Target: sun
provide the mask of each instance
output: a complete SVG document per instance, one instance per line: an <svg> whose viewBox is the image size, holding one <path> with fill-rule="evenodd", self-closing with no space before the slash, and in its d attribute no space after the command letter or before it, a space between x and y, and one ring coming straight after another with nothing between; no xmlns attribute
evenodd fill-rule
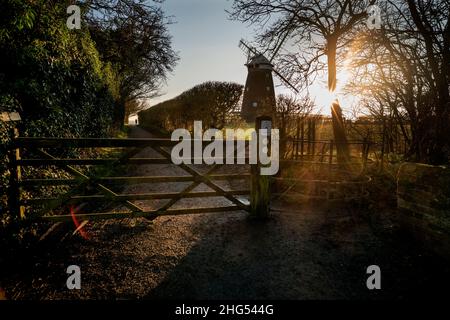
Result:
<svg viewBox="0 0 450 320"><path fill-rule="evenodd" d="M330 115L330 108L334 102L338 101L341 106L345 111L349 112L353 106L357 103L360 97L346 93L345 90L346 85L352 80L352 74L351 70L345 67L337 71L337 77L336 90L332 92L327 87L327 73L320 74L309 88L309 92L312 98L315 100L318 112L326 115Z"/></svg>

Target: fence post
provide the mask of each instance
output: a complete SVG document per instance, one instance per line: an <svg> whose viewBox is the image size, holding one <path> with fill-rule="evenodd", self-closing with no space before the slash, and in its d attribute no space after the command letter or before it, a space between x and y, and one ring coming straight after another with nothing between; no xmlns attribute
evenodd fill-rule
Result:
<svg viewBox="0 0 450 320"><path fill-rule="evenodd" d="M25 207L20 205L20 190L21 170L20 166L17 165L17 161L20 160L20 149L13 147L8 150L9 169L10 175L9 179L8 198L8 206L11 214L16 216L22 220L25 216ZM10 132L11 138L11 142L14 143L14 140L19 136L19 132L17 128L13 128Z"/></svg>
<svg viewBox="0 0 450 320"><path fill-rule="evenodd" d="M259 140L259 129L268 129L269 134L272 127L272 118L263 116L256 119L255 127L257 139L257 147L256 149L258 153L257 160L258 158L257 164L251 165L251 184L250 207L250 215L255 218L262 219L268 218L270 211L270 177L266 175L261 175L261 165L259 159L259 150L261 143ZM270 153L270 136L268 136L269 141L268 150Z"/></svg>
<svg viewBox="0 0 450 320"><path fill-rule="evenodd" d="M330 180L331 178L332 170L334 151L334 140L330 140L330 147L328 163L328 172L329 178L327 179ZM327 199L329 198L328 193L329 195L329 190L330 186L329 185L329 181L328 181L327 186Z"/></svg>
<svg viewBox="0 0 450 320"><path fill-rule="evenodd" d="M298 116L297 120L296 131L296 135L295 152L295 157L292 159L297 160L298 160L299 143L300 137L300 119Z"/></svg>
<svg viewBox="0 0 450 320"><path fill-rule="evenodd" d="M384 163L385 149L386 131L386 121L384 117L383 118L383 129L382 138L381 155L381 171L385 170L384 169Z"/></svg>
<svg viewBox="0 0 450 320"><path fill-rule="evenodd" d="M302 163L304 159L303 160L304 150L304 123L305 119L303 119L301 123L301 152L300 150L301 154L301 158L300 156Z"/></svg>
<svg viewBox="0 0 450 320"><path fill-rule="evenodd" d="M330 170L333 162L334 145L334 140L330 140L330 145L329 160L329 164Z"/></svg>
<svg viewBox="0 0 450 320"><path fill-rule="evenodd" d="M363 160L362 158L363 164L362 172L365 172L367 168L367 164L368 156L369 152L370 144L367 138L364 138L363 143L363 150L362 154Z"/></svg>
<svg viewBox="0 0 450 320"><path fill-rule="evenodd" d="M312 121L312 129L311 133L312 147L312 160L314 163L315 159L316 141L316 121L315 117Z"/></svg>

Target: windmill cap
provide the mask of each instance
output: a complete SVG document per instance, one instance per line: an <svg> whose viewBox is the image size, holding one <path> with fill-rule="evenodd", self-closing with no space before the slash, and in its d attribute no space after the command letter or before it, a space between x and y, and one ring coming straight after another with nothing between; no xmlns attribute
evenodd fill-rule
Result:
<svg viewBox="0 0 450 320"><path fill-rule="evenodd" d="M258 54L252 58L248 64L245 64L249 67L257 67L271 69L273 68L273 66L270 62L264 55L260 54Z"/></svg>

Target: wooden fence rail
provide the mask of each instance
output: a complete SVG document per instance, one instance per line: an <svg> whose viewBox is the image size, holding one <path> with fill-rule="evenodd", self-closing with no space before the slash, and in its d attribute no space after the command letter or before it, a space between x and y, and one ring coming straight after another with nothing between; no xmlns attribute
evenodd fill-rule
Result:
<svg viewBox="0 0 450 320"><path fill-rule="evenodd" d="M124 207L129 211L109 212L74 213L79 220L142 217L153 219L162 215L192 214L210 212L245 211L262 219L268 216L270 207L271 185L281 180L293 184L299 183L308 184L313 183L317 186L318 194L326 193L325 199L332 199L341 186L358 189L357 195L364 193L365 178L357 182L347 181L312 180L298 179L292 182L287 178L262 176L260 172L261 164L251 164L245 174L221 174L216 172L227 163L225 156L222 164L209 165L206 173L202 173L193 165L182 164L176 165L184 171L184 175L170 176L108 176L104 174L94 175L86 166L105 166L109 168L125 165L157 165L164 164L173 165L170 149L180 142L162 138L140 139L94 138L38 138L18 137L15 131L9 154L10 166L10 184L8 198L10 210L22 218L58 221L73 220L73 213L69 207L80 203L93 202L97 204L109 203L120 210ZM327 165L331 176L332 170L336 171L336 147L338 143L332 140L322 141L314 141L305 149L305 140L291 139L292 147L290 158L280 160L282 165L300 164L305 165L312 164ZM161 192L134 194L120 194L113 191L112 186L121 186L144 183L176 183L189 183L179 192ZM63 158L59 154L70 154L65 151L76 149L89 149L91 148L120 148L121 154L108 158ZM204 198L207 197L223 197L232 204L205 208L196 208L174 209L174 205L184 198ZM71 178L48 178L23 176L23 168L41 168L39 167L57 168L69 174ZM42 188L40 187L62 187L63 193L57 196L34 196L23 196L23 190ZM226 180L249 180L249 190L227 190L216 182ZM235 165L249 164L249 158L242 156L236 149L240 146L249 147L249 140L239 141L233 140L233 156ZM359 162L365 168L371 143L367 141L349 142L361 147L361 157ZM148 210L135 202L138 201L161 200L169 200L157 209ZM160 157L140 158L138 153L146 147L152 148ZM192 152L199 141L203 147L211 142L191 139ZM271 120L267 117L262 117L257 120L256 130L260 129L260 124ZM205 191L194 191L202 183L211 190ZM191 156L191 163L208 161ZM227 151L230 141L223 140L223 150ZM35 208L26 215L25 208ZM258 148L261 142L257 141ZM317 162L314 157L319 157Z"/></svg>
<svg viewBox="0 0 450 320"><path fill-rule="evenodd" d="M224 164L216 164L211 166L206 174L201 173L192 166L183 164L177 165L189 175L167 176L95 176L80 168L84 166L104 166L113 167L117 165L173 164L170 151L166 150L180 142L159 138L145 139L89 138L40 138L14 137L10 153L11 172L10 195L9 201L11 210L20 214L21 218L25 218L25 208L41 205L40 210L29 214L26 218L60 221L72 220L72 214L55 214L56 211L64 210L69 211L68 206L73 204L94 201L98 203L106 202L118 206L123 205L130 211L124 212L76 213L77 219L99 219L141 217L153 219L161 215L191 214L209 212L225 212L241 210L250 211L250 204L242 199L238 196L248 196L252 190L226 190L215 181L232 180L249 180L251 173L239 174L220 174L214 173ZM118 194L111 189L109 185L124 185L144 183L165 183L168 182L191 182L189 186L178 192L130 194ZM113 158L87 158L81 159L63 158L50 154L55 150L83 149L81 148L119 148L128 150L119 157ZM173 205L183 198L204 198L207 197L223 197L229 200L232 205L203 208L172 209ZM73 176L72 178L59 179L51 178L47 179L28 177L23 179L20 173L22 167L42 167L55 166ZM22 197L22 188L38 188L50 186L70 186L70 190L56 197ZM166 199L170 201L155 210L147 210L137 205L134 201L156 200L154 199ZM150 147L162 157L154 158L140 158L135 156L145 147ZM193 192L194 188L203 183L209 187L212 191ZM237 150L233 150L235 163L248 163L248 158L237 158ZM248 147L248 141L232 142L238 146ZM21 158L20 154L22 150L26 151L27 158ZM189 157L192 163L201 160L194 157ZM225 151L229 141L223 140ZM202 146L211 143L207 141L201 141ZM192 146L199 141L191 139Z"/></svg>

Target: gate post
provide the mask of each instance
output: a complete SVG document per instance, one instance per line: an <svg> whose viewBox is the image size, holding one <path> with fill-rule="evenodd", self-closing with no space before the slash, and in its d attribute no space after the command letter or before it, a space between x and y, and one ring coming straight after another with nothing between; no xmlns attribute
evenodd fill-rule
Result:
<svg viewBox="0 0 450 320"><path fill-rule="evenodd" d="M364 138L363 143L363 147L362 158L363 156L362 163L363 163L362 172L365 172L367 168L367 161L369 152L370 144L370 143L367 138Z"/></svg>
<svg viewBox="0 0 450 320"><path fill-rule="evenodd" d="M270 131L272 128L272 118L263 116L256 119L255 127L257 140L257 164L251 165L251 185L250 208L250 212L251 216L260 219L264 219L268 218L270 211L270 177L266 175L261 175L261 165L259 157L259 151L261 143L259 133L259 129L267 129L269 134L267 139L269 139L268 152L270 152Z"/></svg>
<svg viewBox="0 0 450 320"><path fill-rule="evenodd" d="M8 163L10 175L9 177L8 198L8 206L11 214L22 220L25 216L25 207L20 205L20 190L21 170L20 166L17 165L17 161L20 160L20 150L14 146L15 139L19 136L19 131L15 124L10 130L11 144L8 151ZM19 113L9 113L9 121L14 121L14 124L21 120Z"/></svg>

